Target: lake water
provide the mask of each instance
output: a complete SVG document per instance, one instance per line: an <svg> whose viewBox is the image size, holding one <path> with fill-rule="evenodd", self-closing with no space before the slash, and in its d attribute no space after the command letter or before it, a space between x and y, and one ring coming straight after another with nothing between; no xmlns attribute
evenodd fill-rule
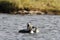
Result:
<svg viewBox="0 0 60 40"><path fill-rule="evenodd" d="M19 15L14 15L4 14L0 14L0 40L60 40L60 16L54 15L23 15L25 16ZM39 31L39 33L30 34L28 33L19 33L19 30L26 29L26 25L29 21L30 22L35 26L38 27Z"/></svg>

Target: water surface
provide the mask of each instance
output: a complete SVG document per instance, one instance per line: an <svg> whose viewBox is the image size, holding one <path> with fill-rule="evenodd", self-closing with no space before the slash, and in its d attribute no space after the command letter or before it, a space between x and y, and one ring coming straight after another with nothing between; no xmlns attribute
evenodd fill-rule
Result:
<svg viewBox="0 0 60 40"><path fill-rule="evenodd" d="M32 15L34 16L27 15L21 16L23 15L14 15L4 14L0 14L0 40L60 40L60 16L54 15ZM19 30L26 29L26 25L29 21L30 22L35 26L38 27L40 32L35 34L23 33L18 33Z"/></svg>

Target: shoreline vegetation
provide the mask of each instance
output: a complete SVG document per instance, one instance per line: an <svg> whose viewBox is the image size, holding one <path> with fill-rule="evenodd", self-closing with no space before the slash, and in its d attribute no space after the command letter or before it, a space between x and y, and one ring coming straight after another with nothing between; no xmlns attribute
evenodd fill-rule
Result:
<svg viewBox="0 0 60 40"><path fill-rule="evenodd" d="M47 15L45 14L52 15L60 15L60 0L0 0L0 13L4 13L13 14L19 14L23 15L28 14L35 15L33 14L42 15Z"/></svg>

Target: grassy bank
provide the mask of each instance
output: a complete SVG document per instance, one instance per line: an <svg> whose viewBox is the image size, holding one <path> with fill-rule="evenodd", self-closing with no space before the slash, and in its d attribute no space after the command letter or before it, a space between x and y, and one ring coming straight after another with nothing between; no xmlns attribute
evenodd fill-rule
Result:
<svg viewBox="0 0 60 40"><path fill-rule="evenodd" d="M5 7L2 8L6 8L4 10L8 9L9 11L16 10L16 9L18 10L19 9L22 8L22 9L25 9L28 8L29 10L41 10L41 11L60 11L60 0L0 0L0 4L5 5ZM2 4L2 1L5 1L6 2L7 1L8 3L7 5L9 5L9 7L8 6L6 6L5 2L4 4ZM3 10L3 9L1 8ZM1 5L0 5L1 6ZM7 8L6 7L7 7Z"/></svg>

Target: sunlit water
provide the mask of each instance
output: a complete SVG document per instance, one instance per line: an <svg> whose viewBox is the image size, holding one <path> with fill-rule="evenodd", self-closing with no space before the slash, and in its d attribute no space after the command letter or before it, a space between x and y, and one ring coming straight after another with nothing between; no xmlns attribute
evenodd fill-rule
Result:
<svg viewBox="0 0 60 40"><path fill-rule="evenodd" d="M4 14L0 14L0 40L60 40L60 16L48 15L31 15L33 16L27 15L23 15L25 16L19 15L14 15ZM35 26L38 27L39 31L39 33L30 34L28 33L19 33L18 31L22 29L26 29L26 25L29 21L30 22Z"/></svg>

